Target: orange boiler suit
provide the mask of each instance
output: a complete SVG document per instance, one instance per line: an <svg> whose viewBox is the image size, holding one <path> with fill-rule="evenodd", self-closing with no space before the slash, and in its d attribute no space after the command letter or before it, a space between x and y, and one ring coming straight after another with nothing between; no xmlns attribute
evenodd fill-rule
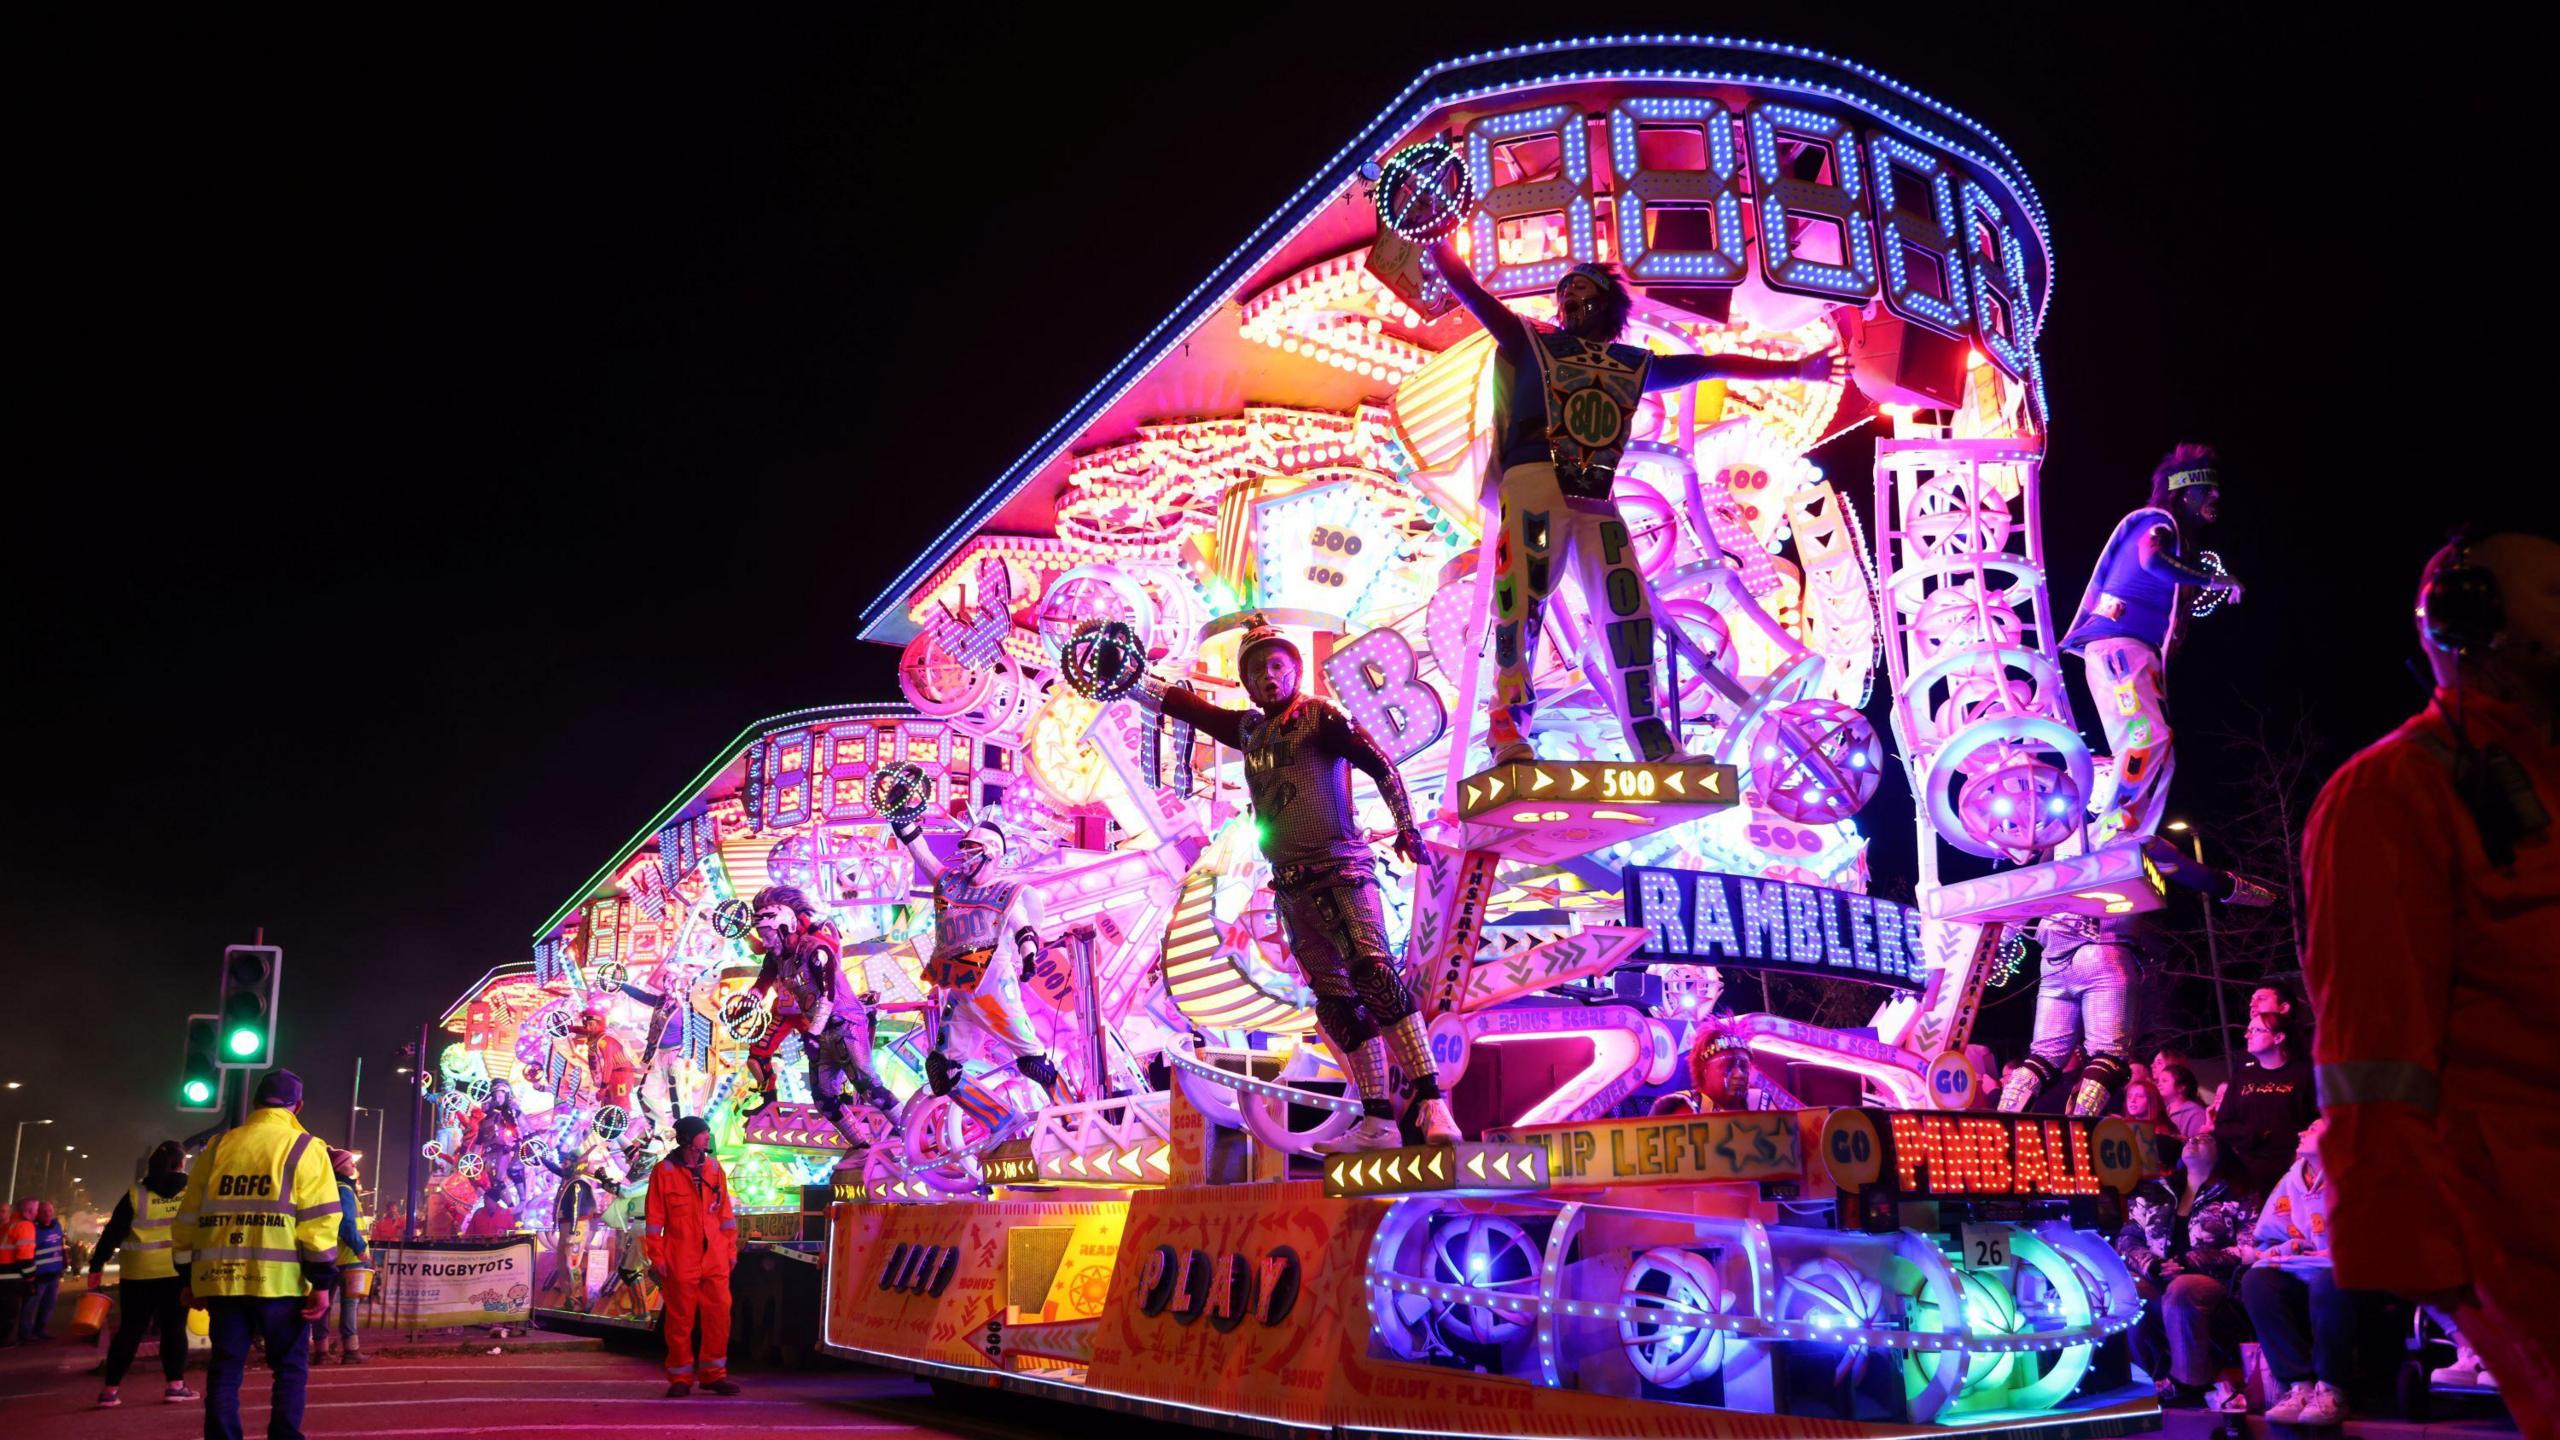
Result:
<svg viewBox="0 0 2560 1440"><path fill-rule="evenodd" d="M2306 972L2316 1014L2314 1058L2323 1112L2336 1278L2347 1287L2441 1297L2469 1286L2479 1300L2458 1307L2455 1319L2494 1375L2526 1434L2560 1434L2560 1232L2548 1214L2560 1190L2560 836L2550 824L2519 838L2511 864L2495 865L2454 785L2454 713L2476 748L2501 747L2518 761L2545 815L2560 814L2560 750L2516 705L2440 689L2430 707L2351 759L2325 786L2309 820L2304 854L2308 894Z"/></svg>
<svg viewBox="0 0 2560 1440"><path fill-rule="evenodd" d="M661 1276L667 1375L670 1381L706 1384L726 1378L731 1315L730 1277L738 1246L736 1215L724 1172L716 1160L706 1156L698 1172L671 1156L652 1170L646 1198L644 1236L648 1257ZM698 1371L693 1335L697 1314L701 1328Z"/></svg>

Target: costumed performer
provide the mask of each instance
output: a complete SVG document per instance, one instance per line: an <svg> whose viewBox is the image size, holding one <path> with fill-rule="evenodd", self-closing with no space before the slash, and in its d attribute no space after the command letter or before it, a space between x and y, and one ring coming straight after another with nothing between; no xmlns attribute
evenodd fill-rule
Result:
<svg viewBox="0 0 2560 1440"><path fill-rule="evenodd" d="M1444 1097L1416 1004L1390 952L1370 843L1357 824L1348 778L1353 766L1369 776L1394 819L1393 854L1411 864L1424 861L1422 841L1400 778L1391 762L1339 708L1300 689L1303 660L1295 644L1257 615L1242 638L1237 665L1253 709L1230 710L1187 690L1144 682L1145 702L1243 754L1248 792L1279 920L1302 976L1317 997L1316 1018L1363 1103L1363 1119L1341 1137L1315 1147L1324 1154L1393 1147L1404 1143L1388 1088L1388 1047L1415 1087L1412 1117L1429 1143L1454 1143L1463 1137Z"/></svg>
<svg viewBox="0 0 2560 1440"><path fill-rule="evenodd" d="M1608 264L1584 263L1569 268L1554 289L1561 328L1533 325L1483 288L1445 240L1430 253L1461 303L1494 339L1501 374L1497 409L1500 533L1494 569L1498 676L1488 736L1495 764L1536 758L1527 736L1538 703L1531 680L1545 607L1557 582L1570 570L1608 655L1593 671L1634 755L1649 762L1673 758L1679 748L1654 684L1658 618L1612 489L1643 395L1715 380L1823 382L1832 372L1828 353L1792 362L1731 355L1661 355L1620 341L1634 301L1624 278Z"/></svg>
<svg viewBox="0 0 2560 1440"><path fill-rule="evenodd" d="M897 1101L871 1071L869 1013L843 974L840 943L833 926L820 918L813 903L797 887L768 886L753 898L754 947L766 957L750 992L761 998L779 989L793 1011L807 1060L809 1089L816 1107L850 1145L867 1145L871 1137L853 1118L844 1091L850 1080L864 1103L890 1114ZM779 1093L772 1071L770 1048L750 1049L750 1067L764 1095L757 1113L773 1106Z"/></svg>
<svg viewBox="0 0 2560 1440"><path fill-rule="evenodd" d="M2178 646L2189 599L2181 587L2219 589L2235 605L2244 597L2243 584L2198 559L2206 533L2219 519L2219 461L2210 445L2179 444L2154 468L2148 505L2125 515L2111 532L2061 648L2082 658L2113 761L2090 801L2089 849L2128 834L2149 837L2158 830L2174 768L2172 734L2165 707L2165 665Z"/></svg>

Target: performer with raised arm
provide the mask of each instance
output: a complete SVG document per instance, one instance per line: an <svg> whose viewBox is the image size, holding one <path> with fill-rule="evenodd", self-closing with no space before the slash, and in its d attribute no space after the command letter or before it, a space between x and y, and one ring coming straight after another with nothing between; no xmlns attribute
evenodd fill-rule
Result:
<svg viewBox="0 0 2560 1440"><path fill-rule="evenodd" d="M1555 289L1560 329L1533 325L1483 288L1445 240L1430 253L1458 299L1493 338L1500 363L1496 417L1501 531L1494 569L1498 678L1488 733L1495 763L1536 758L1526 734L1538 703L1530 679L1545 607L1557 581L1570 569L1607 648L1607 663L1595 669L1632 752L1646 761L1672 758L1678 748L1654 683L1657 618L1612 488L1643 394L1716 380L1825 382L1832 371L1828 353L1792 361L1725 355L1656 355L1641 346L1620 343L1634 299L1615 268L1594 262L1573 266Z"/></svg>
<svg viewBox="0 0 2560 1440"><path fill-rule="evenodd" d="M2081 657L2114 763L2090 802L2088 845L2093 849L2123 835L2152 836L2163 815L2175 758L2165 706L2165 664L2178 645L2190 587L2218 589L2234 604L2243 598L2244 586L2201 559L2203 534L2220 518L2218 457L2210 445L2179 444L2154 468L2148 504L2124 516L2110 535L2061 647Z"/></svg>
<svg viewBox="0 0 2560 1440"><path fill-rule="evenodd" d="M1044 918L1040 896L1009 867L1010 848L1006 833L990 819L981 818L963 832L953 863L943 865L925 844L923 827L910 820L893 823L893 830L933 888L937 940L923 976L935 990L939 1020L934 1048L925 1061L934 1094L950 1094L959 1085L965 1063L975 1057L993 1069L1011 1068L1053 1094L1059 1077L1033 1028L1022 994L1022 974L1043 950L1039 930Z"/></svg>
<svg viewBox="0 0 2560 1440"><path fill-rule="evenodd" d="M1404 788L1391 762L1340 709L1299 689L1303 662L1296 646L1258 616L1243 637L1237 664L1253 709L1229 710L1188 691L1146 682L1141 693L1164 713L1243 753L1247 786L1279 917L1300 972L1317 997L1316 1019L1358 1092L1365 1118L1341 1138L1316 1147L1328 1153L1395 1147L1403 1142L1388 1088L1388 1046L1415 1086L1414 1119L1430 1143L1453 1143L1463 1138L1442 1093L1420 1016L1389 949L1370 845L1356 823L1348 775L1354 765L1370 777L1395 820L1394 854L1409 863L1421 863L1425 854Z"/></svg>
<svg viewBox="0 0 2560 1440"><path fill-rule="evenodd" d="M870 1137L851 1120L844 1090L850 1080L865 1103L891 1114L898 1102L871 1070L869 1013L843 974L840 942L832 925L820 919L812 902L796 887L770 886L754 897L754 947L766 957L751 992L761 997L779 989L795 1011L809 1065L808 1085L817 1108L850 1144L865 1145ZM751 1067L764 1094L759 1111L773 1104L778 1095L768 1049L760 1061L751 1050Z"/></svg>

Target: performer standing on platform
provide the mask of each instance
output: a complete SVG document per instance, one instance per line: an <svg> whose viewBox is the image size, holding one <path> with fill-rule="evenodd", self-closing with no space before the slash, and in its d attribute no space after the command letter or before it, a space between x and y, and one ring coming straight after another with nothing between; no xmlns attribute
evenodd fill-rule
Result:
<svg viewBox="0 0 2560 1440"><path fill-rule="evenodd" d="M2107 542L2061 648L2082 657L2114 764L2090 802L2089 849L2128 834L2147 837L2155 832L2164 812L2175 761L2165 703L2165 665L2178 646L2188 587L2219 589L2235 605L2243 598L2244 586L2198 559L2206 531L2219 520L2219 460L2210 445L2180 444L2154 468L2149 503L2122 518Z"/></svg>
<svg viewBox="0 0 2560 1440"><path fill-rule="evenodd" d="M1658 621L1612 488L1643 395L1713 380L1828 380L1832 363L1826 353L1795 362L1728 355L1656 355L1641 346L1620 343L1634 300L1623 279L1610 265L1576 264L1556 283L1559 328L1534 327L1482 287L1445 241L1430 253L1459 300L1494 340L1501 369L1497 418L1501 532L1495 564L1497 682L1489 736L1495 763L1536 758L1526 735L1538 701L1530 683L1544 609L1557 581L1572 570L1593 626L1607 645L1607 661L1592 668L1633 752L1644 760L1670 759L1678 748L1653 682Z"/></svg>
<svg viewBox="0 0 2560 1440"><path fill-rule="evenodd" d="M761 997L779 989L796 1014L808 1063L808 1085L816 1107L851 1145L867 1144L870 1136L850 1118L844 1090L849 1079L865 1102L887 1114L895 1110L896 1099L870 1070L870 1016L843 974L840 943L832 926L819 918L807 896L795 887L769 886L753 899L755 948L766 958L751 991ZM750 1063L764 1095L758 1111L773 1105L780 1094L772 1073L770 1046L760 1058L751 1050Z"/></svg>
<svg viewBox="0 0 2560 1440"><path fill-rule="evenodd" d="M2094 1117L2105 1113L2111 1096L2132 1072L2125 1047L2134 1029L2130 1010L2141 958L2133 940L2137 918L2130 915L2098 918L2060 912L2043 918L2035 930L2042 952L2032 1048L2003 1084L1998 1109L2012 1113L2023 1112L2063 1069L2076 1048L2089 1056L2065 1109L2069 1116Z"/></svg>
<svg viewBox="0 0 2560 1440"><path fill-rule="evenodd" d="M1388 1046L1415 1086L1415 1119L1429 1143L1453 1143L1463 1138L1442 1094L1421 1018L1389 950L1370 846L1356 823L1347 772L1355 765L1372 779L1395 821L1394 854L1411 864L1425 856L1404 788L1393 766L1340 709L1299 689L1303 662L1296 646L1258 617L1243 637L1237 664L1254 709L1229 711L1185 689L1163 689L1149 681L1144 694L1166 714L1243 753L1249 793L1279 917L1304 979L1317 996L1317 1021L1359 1094L1365 1118L1341 1138L1316 1147L1327 1153L1394 1147L1403 1143L1388 1090Z"/></svg>
<svg viewBox="0 0 2560 1440"><path fill-rule="evenodd" d="M945 865L925 846L923 829L911 820L892 827L933 887L937 940L923 976L936 992L939 1019L934 1048L925 1061L932 1092L944 1096L960 1088L966 1062L976 1058L992 1070L1012 1069L1049 1091L1059 1079L1034 1030L1021 993L1022 974L1043 948L1037 931L1044 917L1039 895L1009 869L1010 848L1006 833L991 820L979 819L962 834L953 863ZM963 1102L974 1106L992 1103L973 1089L962 1091ZM980 1114L991 1128L1001 1127L1009 1113Z"/></svg>

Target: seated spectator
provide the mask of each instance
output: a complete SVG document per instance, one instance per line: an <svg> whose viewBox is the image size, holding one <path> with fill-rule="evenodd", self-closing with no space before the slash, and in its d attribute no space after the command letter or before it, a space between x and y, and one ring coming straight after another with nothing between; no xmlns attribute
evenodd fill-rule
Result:
<svg viewBox="0 0 2560 1440"><path fill-rule="evenodd" d="M2257 1216L2259 1197L2239 1187L2237 1168L2223 1163L2218 1144L2208 1131L2185 1141L2179 1166L2164 1178L2147 1179L2127 1202L2127 1221L2115 1243L2147 1304L2130 1338L2137 1361L2153 1376L2165 1403L2193 1405L2214 1385L2216 1409L2245 1411L2237 1361L2246 1326L2233 1282L2242 1262L2238 1246Z"/></svg>
<svg viewBox="0 0 2560 1440"><path fill-rule="evenodd" d="M2319 1114L2312 1069L2302 1048L2293 1044L2288 1019L2280 1012L2261 1011L2251 1017L2244 1038L2249 1060L2235 1071L2215 1112L2215 1133L2225 1153L2244 1169L2251 1188L2269 1194L2294 1162L2300 1136Z"/></svg>
<svg viewBox="0 0 2560 1440"><path fill-rule="evenodd" d="M2266 1412L2271 1423L2312 1427L2339 1425L2347 1415L2343 1391L2349 1380L2357 1318L2356 1294L2335 1284L2329 1239L2327 1175L2318 1155L2318 1139L2326 1128L2326 1119L2316 1121L2299 1136L2297 1157L2270 1196L2242 1253L2250 1266L2241 1281L2242 1301L2274 1378L2286 1391Z"/></svg>
<svg viewBox="0 0 2560 1440"><path fill-rule="evenodd" d="M2169 1126L2161 1097L2146 1074L2138 1071L2127 1082L2119 1104L2119 1113L2130 1122L2147 1148L2146 1170L2165 1173L2175 1165L2179 1149L2177 1142L2179 1138Z"/></svg>
<svg viewBox="0 0 2560 1440"><path fill-rule="evenodd" d="M2210 1130L2212 1123L2210 1110L2199 1094L2197 1079L2192 1069L2184 1063L2174 1062L2165 1066L2154 1065L2154 1087L2162 1098L2169 1127L2182 1140Z"/></svg>

